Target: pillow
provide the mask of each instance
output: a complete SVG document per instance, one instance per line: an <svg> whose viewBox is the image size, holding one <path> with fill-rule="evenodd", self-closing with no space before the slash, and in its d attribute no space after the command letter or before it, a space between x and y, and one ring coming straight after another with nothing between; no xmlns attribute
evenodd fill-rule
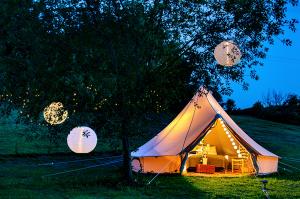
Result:
<svg viewBox="0 0 300 199"><path fill-rule="evenodd" d="M217 155L216 146L210 146L209 148L208 146L207 153L209 155Z"/></svg>

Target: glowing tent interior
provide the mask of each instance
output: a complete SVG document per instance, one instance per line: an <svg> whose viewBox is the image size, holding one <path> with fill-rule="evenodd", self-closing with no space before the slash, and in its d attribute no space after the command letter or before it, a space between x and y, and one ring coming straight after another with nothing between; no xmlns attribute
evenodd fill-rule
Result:
<svg viewBox="0 0 300 199"><path fill-rule="evenodd" d="M168 126L146 143L131 153L133 170L137 172L148 173L175 173L198 172L210 173L219 172L232 172L266 174L277 172L278 162L278 156L265 149L248 136L230 117L222 108L214 98L211 93L201 87L194 97Z"/></svg>

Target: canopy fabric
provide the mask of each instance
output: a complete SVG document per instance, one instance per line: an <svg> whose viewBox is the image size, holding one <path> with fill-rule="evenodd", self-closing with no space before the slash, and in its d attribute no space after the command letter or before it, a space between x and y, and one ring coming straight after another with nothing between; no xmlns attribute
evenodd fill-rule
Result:
<svg viewBox="0 0 300 199"><path fill-rule="evenodd" d="M131 157L146 157L169 156L179 155L184 149L195 141L201 134L205 133L204 130L213 122L217 115L220 115L223 119L240 139L258 155L278 158L279 157L261 146L248 136L230 117L223 109L214 98L211 93L201 88L192 99L185 107L169 125L145 144L131 153Z"/></svg>

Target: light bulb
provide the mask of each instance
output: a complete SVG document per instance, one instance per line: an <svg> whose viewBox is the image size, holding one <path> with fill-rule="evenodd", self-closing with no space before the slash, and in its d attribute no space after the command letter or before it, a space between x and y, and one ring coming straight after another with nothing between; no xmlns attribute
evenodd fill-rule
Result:
<svg viewBox="0 0 300 199"><path fill-rule="evenodd" d="M237 157L242 158L242 155L240 154L237 155L239 156Z"/></svg>
<svg viewBox="0 0 300 199"><path fill-rule="evenodd" d="M228 137L231 138L231 136L232 135L228 134Z"/></svg>
<svg viewBox="0 0 300 199"><path fill-rule="evenodd" d="M237 150L237 153L240 154L240 150Z"/></svg>
<svg viewBox="0 0 300 199"><path fill-rule="evenodd" d="M226 131L227 136L229 133L229 131Z"/></svg>
<svg viewBox="0 0 300 199"><path fill-rule="evenodd" d="M235 142L232 142L232 145L235 146L236 145Z"/></svg>
<svg viewBox="0 0 300 199"><path fill-rule="evenodd" d="M237 146L234 146L234 149L237 149Z"/></svg>
<svg viewBox="0 0 300 199"><path fill-rule="evenodd" d="M231 137L230 141L234 141L233 137L232 139Z"/></svg>

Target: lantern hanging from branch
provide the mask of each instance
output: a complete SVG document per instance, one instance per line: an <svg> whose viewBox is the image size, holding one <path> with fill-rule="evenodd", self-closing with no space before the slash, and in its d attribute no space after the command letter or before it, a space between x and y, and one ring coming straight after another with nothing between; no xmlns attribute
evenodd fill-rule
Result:
<svg viewBox="0 0 300 199"><path fill-rule="evenodd" d="M67 138L67 143L69 147L73 152L78 153L88 153L92 151L93 151L97 144L97 136L96 134L91 128L87 127L77 127L73 129L72 129Z"/></svg>
<svg viewBox="0 0 300 199"><path fill-rule="evenodd" d="M219 64L223 66L231 66L235 65L239 63L242 55L240 50L236 44L234 42L230 41L223 41L215 47L214 52L214 56L218 63Z"/></svg>
<svg viewBox="0 0 300 199"><path fill-rule="evenodd" d="M63 123L67 118L68 116L68 111L64 109L64 107L62 103L60 102L54 102L45 108L43 113L44 117L45 120L52 125L55 125Z"/></svg>

